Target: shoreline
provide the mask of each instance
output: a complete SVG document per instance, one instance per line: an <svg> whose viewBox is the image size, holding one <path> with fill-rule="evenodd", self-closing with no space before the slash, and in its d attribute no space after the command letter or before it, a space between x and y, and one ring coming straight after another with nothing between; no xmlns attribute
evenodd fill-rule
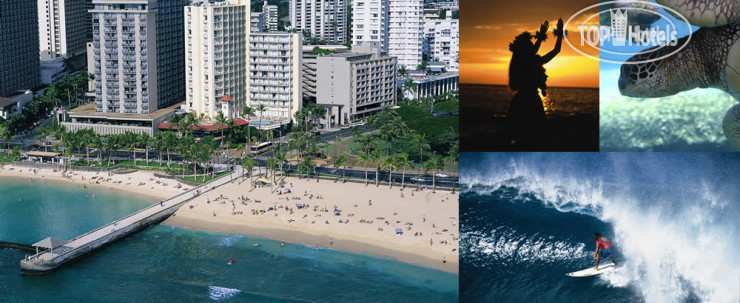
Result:
<svg viewBox="0 0 740 303"><path fill-rule="evenodd" d="M79 171L72 171L67 177L63 176L61 172L54 172L53 169L43 168L36 169L37 173L33 173L34 169L23 167L16 167L8 164L4 165L0 165L0 179L5 178L9 178L21 180L26 179L57 182L98 188L106 190L118 190L156 200L168 199L191 188L187 185L183 185L182 189L177 189L168 186L171 184L178 184L177 180L160 178L154 176L154 171L143 171L139 170L133 173L128 174L107 176L106 173L102 173ZM113 179L112 181L121 181L121 183L104 182L100 183L93 182L93 177L99 178L104 176ZM130 185L135 182L141 182L145 183L154 182L153 186L145 187L134 185ZM124 180L129 182L123 184Z"/></svg>
<svg viewBox="0 0 740 303"><path fill-rule="evenodd" d="M459 275L459 267L458 260L450 260L446 263L415 254L371 244L333 236L326 234L318 234L299 231L292 231L283 229L251 227L225 223L215 223L197 219L179 217L175 214L159 224L163 225L229 235L238 235L263 238L275 241L280 241L294 244L338 250L344 252L387 259L413 265ZM331 245L327 244L331 240L340 240Z"/></svg>
<svg viewBox="0 0 740 303"><path fill-rule="evenodd" d="M405 263L459 275L458 228L456 224L458 213L458 196L447 192L417 191L407 187L403 192L397 186L391 190L383 186L348 183L339 185L328 180L317 181L288 177L285 185L293 188L294 192L284 194L270 185L251 189L249 180L235 181L187 202L175 214L160 224L213 232L260 237L302 245L315 246L399 261ZM157 200L168 199L191 187L186 185L176 189L177 180L153 177L153 171L137 171L129 174L104 176L113 180L96 183L102 178L100 173L76 171L65 176L50 169L33 169L5 165L0 167L0 179L5 178L40 180L111 190L117 190ZM248 197L239 203L226 204L227 195L237 199L240 194ZM329 212L332 207L354 213L338 215ZM306 207L296 209L290 204L305 203ZM392 232L401 227L405 235L399 236ZM374 201L367 206L360 203L368 204L368 196ZM309 212L308 201L312 204L313 212ZM303 201L289 201L289 195L296 195L290 199ZM336 228L337 218L342 225ZM419 237L414 236L414 231L419 232ZM216 203L221 197L225 198L220 203ZM332 201L326 204L323 199Z"/></svg>

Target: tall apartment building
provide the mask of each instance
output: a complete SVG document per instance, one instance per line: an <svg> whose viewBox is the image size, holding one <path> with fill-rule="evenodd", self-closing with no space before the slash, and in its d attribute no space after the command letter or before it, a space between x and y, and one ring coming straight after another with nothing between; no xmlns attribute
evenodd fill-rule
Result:
<svg viewBox="0 0 740 303"><path fill-rule="evenodd" d="M248 88L248 64L247 41L250 30L250 4L248 0L231 0L221 2L211 3L207 1L194 2L185 8L186 98L186 110L198 114L203 114L212 119L223 113L231 118L247 104ZM227 106L223 106L222 99L231 101Z"/></svg>
<svg viewBox="0 0 740 303"><path fill-rule="evenodd" d="M381 50L378 43L366 43L353 47L352 52L334 54L317 57L316 84L320 88L316 94L317 104L328 108L327 117L323 122L325 128L347 125L353 120L362 118L374 114L386 106L395 106L397 98L396 90L397 72L397 62L395 57L389 56Z"/></svg>
<svg viewBox="0 0 740 303"><path fill-rule="evenodd" d="M383 52L388 50L389 9L388 0L352 0L352 45L360 45L366 42L378 42Z"/></svg>
<svg viewBox="0 0 740 303"><path fill-rule="evenodd" d="M61 57L66 58L84 53L86 49L86 41L92 30L91 21L91 17L89 11L92 7L91 0L37 0L38 9L39 43L41 60L51 60Z"/></svg>
<svg viewBox="0 0 740 303"><path fill-rule="evenodd" d="M454 71L459 70L459 64L458 60L459 54L459 19L451 19L451 14L441 19L435 19L427 18L425 21L425 29L424 52L429 61L435 61L444 62L448 70Z"/></svg>
<svg viewBox="0 0 740 303"><path fill-rule="evenodd" d="M289 10L290 23L292 27L300 32L306 30L310 32L313 37L323 40L329 43L340 44L346 43L347 9L345 0L291 0Z"/></svg>
<svg viewBox="0 0 740 303"><path fill-rule="evenodd" d="M278 31L278 5L268 5L268 2L265 0L263 5L264 23L264 31Z"/></svg>
<svg viewBox="0 0 740 303"><path fill-rule="evenodd" d="M29 89L40 83L39 59L38 14L37 5L29 5L28 0L1 0L0 5L0 96L4 96L22 89Z"/></svg>
<svg viewBox="0 0 740 303"><path fill-rule="evenodd" d="M93 47L96 99L96 113L148 114L184 100L184 80L185 76L183 10L188 0L93 0L94 7L91 11L93 20Z"/></svg>
<svg viewBox="0 0 740 303"><path fill-rule="evenodd" d="M263 32L264 30L264 24L265 19L264 17L264 13L260 12L251 12L250 17L251 17L250 28L251 32Z"/></svg>
<svg viewBox="0 0 740 303"><path fill-rule="evenodd" d="M264 33L250 33L249 38L249 93L248 106L255 107L261 104L267 108L262 114L266 118L283 121L294 120L294 114L302 108L302 78L301 69L302 35L298 33L266 32Z"/></svg>
<svg viewBox="0 0 740 303"><path fill-rule="evenodd" d="M424 0L394 0L389 3L388 50L389 55L397 57L399 66L402 65L409 69L414 69L422 62L423 56L424 24L424 18L423 14Z"/></svg>

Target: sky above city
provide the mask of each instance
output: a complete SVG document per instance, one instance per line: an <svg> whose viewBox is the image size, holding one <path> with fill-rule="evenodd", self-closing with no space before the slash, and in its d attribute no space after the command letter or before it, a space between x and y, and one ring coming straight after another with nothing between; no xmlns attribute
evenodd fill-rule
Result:
<svg viewBox="0 0 740 303"><path fill-rule="evenodd" d="M507 48L516 36L525 31L536 32L543 21L549 20L550 26L548 39L540 48L539 54L543 55L553 49L556 39L552 33L559 17L565 21L578 11L599 2L595 0L545 1L532 1L510 0L499 1L481 0L460 0L461 30L460 53L460 82L465 83L490 84L508 84L508 70L511 53ZM548 86L588 87L598 87L599 62L575 51L564 41L559 55L545 66L548 76ZM584 16L591 13L585 13L574 19L567 29L572 43L580 43L580 35L575 24L581 24ZM590 49L587 54L598 57L598 50ZM594 18L586 25L598 25L598 18Z"/></svg>

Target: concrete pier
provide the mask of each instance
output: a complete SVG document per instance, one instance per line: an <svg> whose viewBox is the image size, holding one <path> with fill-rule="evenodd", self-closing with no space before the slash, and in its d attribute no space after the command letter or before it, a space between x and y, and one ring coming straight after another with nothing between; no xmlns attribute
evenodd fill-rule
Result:
<svg viewBox="0 0 740 303"><path fill-rule="evenodd" d="M27 260L20 260L21 274L41 274L49 272L66 263L76 259L101 247L154 224L160 223L174 213L186 202L193 199L197 190L201 193L207 192L227 183L231 182L241 175L242 168L237 168L235 171L201 186L195 188L164 201L153 205L77 237L67 242L61 248L54 248L54 252L44 251L32 256Z"/></svg>

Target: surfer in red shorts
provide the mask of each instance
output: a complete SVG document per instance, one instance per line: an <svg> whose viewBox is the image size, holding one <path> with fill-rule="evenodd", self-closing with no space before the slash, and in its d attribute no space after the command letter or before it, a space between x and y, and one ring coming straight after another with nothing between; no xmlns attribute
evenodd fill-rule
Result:
<svg viewBox="0 0 740 303"><path fill-rule="evenodd" d="M612 245L608 239L600 236L598 232L595 233L596 245L596 250L594 254L594 258L596 262L596 266L595 269L598 270L598 266L601 258L608 257L614 264L616 267L617 263L612 256Z"/></svg>

